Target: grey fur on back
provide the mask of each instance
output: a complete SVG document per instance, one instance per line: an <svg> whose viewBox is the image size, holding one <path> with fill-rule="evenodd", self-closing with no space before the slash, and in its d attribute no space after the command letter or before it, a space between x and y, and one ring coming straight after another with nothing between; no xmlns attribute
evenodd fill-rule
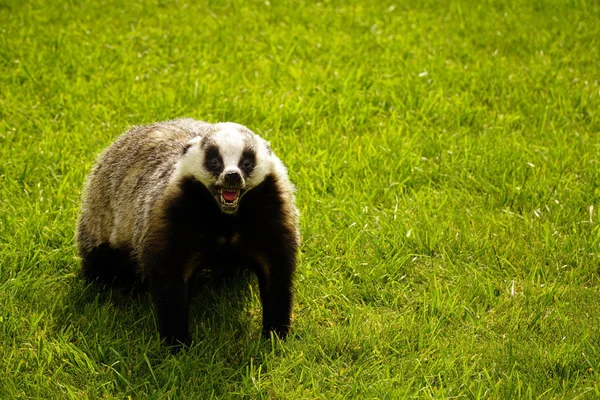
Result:
<svg viewBox="0 0 600 400"><path fill-rule="evenodd" d="M164 201L164 197L169 195L169 184L177 163L188 141L197 136L203 136L214 130L215 125L187 118L134 127L121 136L100 156L87 181L84 191L84 200L78 226L77 241L81 253L86 253L102 243L108 243L115 248L127 247L139 262L140 253L144 238L147 234L152 210L156 204ZM161 157L154 156L158 150Z"/></svg>

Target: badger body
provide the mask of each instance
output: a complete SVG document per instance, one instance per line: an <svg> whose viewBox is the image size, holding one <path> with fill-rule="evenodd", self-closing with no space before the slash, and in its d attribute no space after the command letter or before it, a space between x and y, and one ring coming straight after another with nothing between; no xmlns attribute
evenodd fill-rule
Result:
<svg viewBox="0 0 600 400"><path fill-rule="evenodd" d="M158 318L161 338L171 344L190 343L188 323L189 316L190 280L198 271L236 266L248 268L257 274L263 311L263 334L273 332L284 338L289 328L292 305L292 284L300 238L293 186L289 180L286 169L265 141L245 127L234 123L211 124L191 119L183 119L135 127L122 135L100 156L87 181L76 239L84 276L91 281L130 284L139 281L147 282Z"/></svg>

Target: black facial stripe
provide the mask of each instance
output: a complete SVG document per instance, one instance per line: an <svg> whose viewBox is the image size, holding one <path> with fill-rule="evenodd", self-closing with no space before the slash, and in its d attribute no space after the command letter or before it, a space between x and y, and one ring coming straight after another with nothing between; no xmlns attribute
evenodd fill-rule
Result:
<svg viewBox="0 0 600 400"><path fill-rule="evenodd" d="M247 148L243 151L241 159L238 166L243 173L244 177L248 177L254 169L256 164L256 154L254 150L255 149Z"/></svg>
<svg viewBox="0 0 600 400"><path fill-rule="evenodd" d="M223 170L224 166L222 158L217 147L212 144L205 149L204 167L216 177L218 177Z"/></svg>

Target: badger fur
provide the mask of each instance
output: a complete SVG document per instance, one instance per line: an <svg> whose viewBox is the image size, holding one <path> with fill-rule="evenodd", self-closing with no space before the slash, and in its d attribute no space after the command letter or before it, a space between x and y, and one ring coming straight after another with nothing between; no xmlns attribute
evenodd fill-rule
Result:
<svg viewBox="0 0 600 400"><path fill-rule="evenodd" d="M263 333L273 332L283 338L288 331L292 306L292 282L299 244L298 211L295 205L294 188L282 163L271 150L267 142L242 125L231 123L212 124L190 119L181 119L132 128L120 137L100 156L87 181L76 239L84 276L91 281L131 283L138 281L147 281L158 319L161 337L169 344L190 343L188 321L191 277L200 270L241 266L251 269L257 274L262 305Z"/></svg>

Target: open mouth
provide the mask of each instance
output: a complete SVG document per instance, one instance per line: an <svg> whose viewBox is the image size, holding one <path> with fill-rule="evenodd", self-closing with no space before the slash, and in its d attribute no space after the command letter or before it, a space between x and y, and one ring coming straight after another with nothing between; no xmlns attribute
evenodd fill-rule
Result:
<svg viewBox="0 0 600 400"><path fill-rule="evenodd" d="M227 189L223 188L218 190L218 197L220 201L221 208L225 211L235 211L238 206L240 197L240 190L231 189Z"/></svg>

